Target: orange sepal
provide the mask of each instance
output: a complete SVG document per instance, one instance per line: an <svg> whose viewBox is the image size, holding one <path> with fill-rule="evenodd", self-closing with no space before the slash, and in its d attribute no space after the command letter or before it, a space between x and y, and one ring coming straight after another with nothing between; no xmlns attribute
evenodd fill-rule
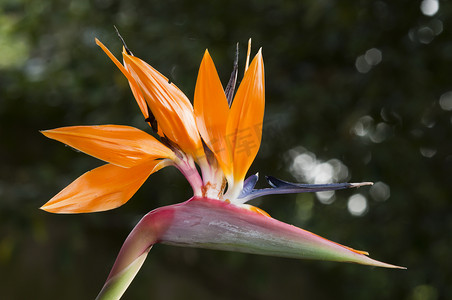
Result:
<svg viewBox="0 0 452 300"><path fill-rule="evenodd" d="M97 45L101 47L101 48L126 77L128 80L133 94L141 111L145 118L146 120L149 116L149 114L146 102L139 87L137 83L130 73L129 72L103 44L96 38L95 41Z"/></svg>
<svg viewBox="0 0 452 300"><path fill-rule="evenodd" d="M200 67L196 84L194 96L194 112L198 129L203 139L207 145L215 155L226 176L232 172L232 165L230 153L226 143L225 136L229 107L221 82L214 64L207 50L206 50L202 61Z"/></svg>
<svg viewBox="0 0 452 300"><path fill-rule="evenodd" d="M141 163L146 160L161 158L173 158L174 154L169 148L165 146L152 136L143 131L130 126L110 125L101 125L99 126L72 126L59 128L51 130L41 131L45 136L57 140L97 158L121 167L131 167Z"/></svg>
<svg viewBox="0 0 452 300"><path fill-rule="evenodd" d="M356 250L350 247L342 245L344 247L351 251L355 252L356 253L368 256L369 254L369 252L360 250Z"/></svg>
<svg viewBox="0 0 452 300"><path fill-rule="evenodd" d="M48 212L57 213L84 213L110 210L120 206L127 202L136 192L148 177L148 176L159 169L155 166L161 161L157 160L147 162L131 168L123 168L111 164L107 164L85 173L69 185L40 208Z"/></svg>
<svg viewBox="0 0 452 300"><path fill-rule="evenodd" d="M178 145L186 152L196 156L203 155L202 143L196 125L194 117L193 108L187 97L173 84L168 82L168 79L142 60L123 52L124 63L126 68L134 78L140 87L145 99L156 119L162 133L172 141Z"/></svg>
<svg viewBox="0 0 452 300"><path fill-rule="evenodd" d="M240 206L256 213L263 215L267 217L271 217L267 212L255 206L254 206L247 204L243 204Z"/></svg>
<svg viewBox="0 0 452 300"><path fill-rule="evenodd" d="M259 149L261 141L265 101L264 80L264 65L261 51L260 49L245 74L233 101L229 114L226 133L230 143L233 156L233 166L234 180L238 182L243 180Z"/></svg>

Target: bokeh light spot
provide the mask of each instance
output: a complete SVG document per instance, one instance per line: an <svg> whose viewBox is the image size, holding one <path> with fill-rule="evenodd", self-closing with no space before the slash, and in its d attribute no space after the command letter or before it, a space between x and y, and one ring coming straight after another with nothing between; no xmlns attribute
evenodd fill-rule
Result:
<svg viewBox="0 0 452 300"><path fill-rule="evenodd" d="M377 182L370 188L369 192L372 198L376 201L386 201L390 196L390 187L386 184L383 182Z"/></svg>
<svg viewBox="0 0 452 300"><path fill-rule="evenodd" d="M333 191L324 191L322 192L317 192L315 193L318 200L323 204L332 204L335 200L335 192Z"/></svg>
<svg viewBox="0 0 452 300"><path fill-rule="evenodd" d="M418 29L418 36L419 42L420 42L424 44L428 44L434 39L435 35L434 31L430 28L430 27L424 26Z"/></svg>
<svg viewBox="0 0 452 300"><path fill-rule="evenodd" d="M372 66L376 66L378 64L382 61L382 53L379 49L375 48L370 48L372 49L367 50L364 56L365 59L368 64Z"/></svg>
<svg viewBox="0 0 452 300"><path fill-rule="evenodd" d="M364 215L367 211L368 210L368 206L367 199L361 194L356 194L351 196L348 200L347 207L350 213L354 216L360 216Z"/></svg>
<svg viewBox="0 0 452 300"><path fill-rule="evenodd" d="M440 96L439 103L442 109L448 111L452 110L452 91L448 91Z"/></svg>
<svg viewBox="0 0 452 300"><path fill-rule="evenodd" d="M352 129L352 131L355 135L363 137L367 135L371 129L373 125L374 121L373 118L367 115L362 117L355 123L355 124Z"/></svg>
<svg viewBox="0 0 452 300"><path fill-rule="evenodd" d="M427 158L431 158L436 154L437 150L432 148L421 147L419 150L420 150L421 155Z"/></svg>
<svg viewBox="0 0 452 300"><path fill-rule="evenodd" d="M437 19L434 19L430 21L429 26L434 32L436 36L442 33L443 29L443 23L442 21Z"/></svg>
<svg viewBox="0 0 452 300"><path fill-rule="evenodd" d="M358 72L363 73L363 74L367 73L371 70L371 66L366 60L364 55L360 55L362 56L358 56L355 62L355 66Z"/></svg>
<svg viewBox="0 0 452 300"><path fill-rule="evenodd" d="M289 150L289 155L292 159L292 162L290 166L290 171L297 181L302 182L320 184L326 183L341 182L347 181L349 174L348 167L343 164L339 159L331 159L327 161L318 160L314 154L301 147L297 147ZM323 204L330 204L334 202L335 198L335 191L328 191L326 192L316 192L316 198Z"/></svg>
<svg viewBox="0 0 452 300"><path fill-rule="evenodd" d="M314 183L318 184L332 182L333 176L334 176L334 172L333 168L330 164L326 162L327 163L322 163L318 164L314 167L312 175L311 175L314 179Z"/></svg>
<svg viewBox="0 0 452 300"><path fill-rule="evenodd" d="M439 8L439 4L438 0L423 0L421 3L420 8L422 13L427 16L432 16L434 15L438 12Z"/></svg>
<svg viewBox="0 0 452 300"><path fill-rule="evenodd" d="M325 162L321 160L316 159L316 155L302 147L298 147L293 149L289 152L293 159L290 169L291 172L297 180L316 184L329 183L346 180L349 174L348 169L339 159L331 159Z"/></svg>
<svg viewBox="0 0 452 300"><path fill-rule="evenodd" d="M380 123L379 122L370 136L371 141L375 143L380 143L387 139L387 137L391 134L392 130L391 130L390 126L383 122Z"/></svg>

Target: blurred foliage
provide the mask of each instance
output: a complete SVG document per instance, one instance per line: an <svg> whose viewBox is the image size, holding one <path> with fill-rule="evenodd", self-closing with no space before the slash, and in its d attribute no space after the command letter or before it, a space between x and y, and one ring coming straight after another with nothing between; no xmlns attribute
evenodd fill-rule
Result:
<svg viewBox="0 0 452 300"><path fill-rule="evenodd" d="M252 37L254 53L262 45L266 70L266 122L261 150L250 171L295 181L292 150L302 146L320 161L338 160L349 169L345 180L383 182L391 190L389 199L372 197L369 188L338 192L331 204L323 204L313 195L272 196L254 202L273 216L349 246L370 251L374 258L408 267L408 271L386 270L345 264L296 260L156 245L123 299L402 299L417 300L452 299L452 259L450 254L452 225L451 185L452 179L452 101L450 72L452 65L452 4L442 0L434 16L423 14L420 1L335 1L329 0L283 1L218 1L86 0L59 1L1 0L0 5L0 288L3 299L93 299L103 284L123 241L136 222L149 210L188 199L191 190L181 175L170 169L155 174L126 205L113 211L86 215L53 215L37 209L72 180L101 162L44 138L38 130L70 125L107 124L127 124L147 130L125 79L93 41L96 36L119 57L121 44L112 27L116 25L135 54L165 74L192 99L198 68L204 49L209 48L224 84L231 73L235 42L241 42L241 69L243 65L247 38ZM349 213L350 197L357 192L365 198L366 212L358 217Z"/></svg>

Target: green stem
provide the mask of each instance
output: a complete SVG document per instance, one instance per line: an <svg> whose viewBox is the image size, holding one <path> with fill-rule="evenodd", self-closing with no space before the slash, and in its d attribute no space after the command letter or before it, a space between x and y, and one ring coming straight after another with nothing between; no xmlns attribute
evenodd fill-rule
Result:
<svg viewBox="0 0 452 300"><path fill-rule="evenodd" d="M143 264L151 247L149 247L143 254L136 259L128 266L123 270L117 274L109 278L96 298L96 300L119 300L122 296L136 275Z"/></svg>

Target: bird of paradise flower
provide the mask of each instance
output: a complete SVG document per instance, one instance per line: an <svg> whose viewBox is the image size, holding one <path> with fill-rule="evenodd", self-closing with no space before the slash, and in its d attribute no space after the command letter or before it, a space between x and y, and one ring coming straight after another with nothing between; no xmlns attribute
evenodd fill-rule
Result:
<svg viewBox="0 0 452 300"><path fill-rule="evenodd" d="M268 176L269 188L254 189L258 178L257 174L244 178L257 153L261 142L264 107L264 66L261 48L249 64L251 46L249 41L244 77L235 94L237 75L237 55L230 81L224 90L210 55L206 49L200 67L195 89L193 107L188 99L174 84L152 67L132 54L124 43L122 65L101 42L96 39L97 43L127 78L133 94L146 121L158 135L158 139L136 128L116 125L86 126L72 126L43 131L45 135L108 163L82 175L41 207L45 211L56 213L85 213L109 210L120 206L127 202L151 174L167 166L175 166L187 179L193 190L194 196L185 202L156 209L144 216L128 236L97 299L119 299L127 288L140 268L152 246L157 243L297 258L328 260L391 268L403 268L371 259L366 251L359 251L333 242L304 230L273 219L265 211L245 203L254 198L270 194L313 192L359 187L370 183L305 184L291 183Z"/></svg>

